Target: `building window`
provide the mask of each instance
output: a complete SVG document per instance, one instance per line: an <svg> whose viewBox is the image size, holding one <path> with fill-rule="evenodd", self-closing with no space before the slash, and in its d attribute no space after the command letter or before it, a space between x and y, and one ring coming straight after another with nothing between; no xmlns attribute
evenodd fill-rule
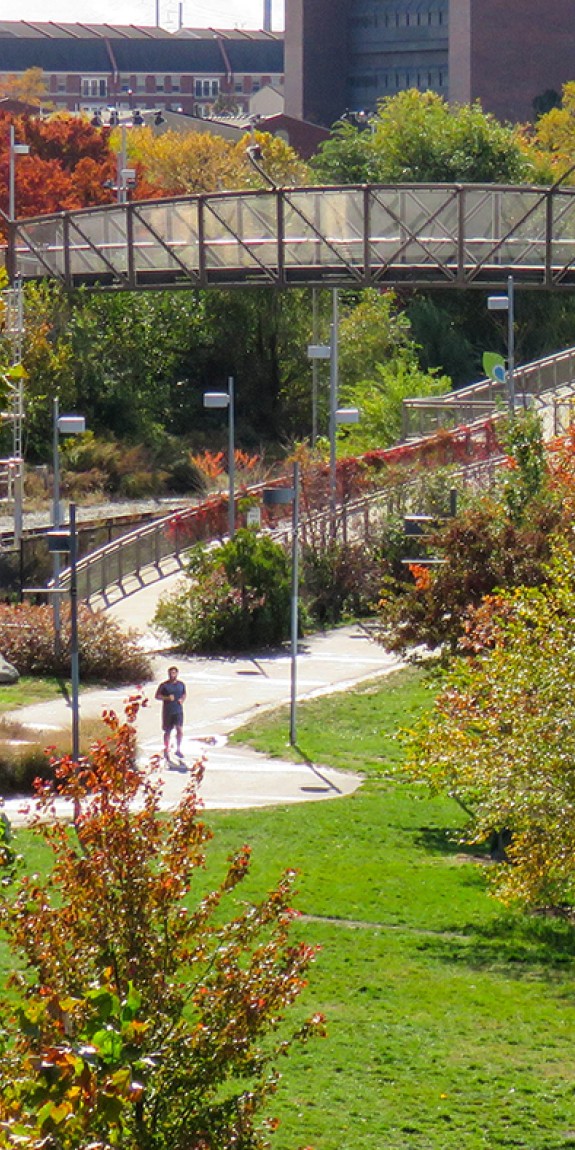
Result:
<svg viewBox="0 0 575 1150"><path fill-rule="evenodd" d="M96 99L105 98L107 95L107 81L104 79L89 77L83 77L81 91L83 97Z"/></svg>
<svg viewBox="0 0 575 1150"><path fill-rule="evenodd" d="M218 96L220 88L218 79L196 79L194 91L197 98L214 98Z"/></svg>

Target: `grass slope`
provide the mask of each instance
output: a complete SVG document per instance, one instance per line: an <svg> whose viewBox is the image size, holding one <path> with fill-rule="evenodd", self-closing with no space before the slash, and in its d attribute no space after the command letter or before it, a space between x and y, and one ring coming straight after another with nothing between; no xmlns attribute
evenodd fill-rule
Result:
<svg viewBox="0 0 575 1150"><path fill-rule="evenodd" d="M400 778L398 728L431 703L432 694L420 672L409 671L349 694L316 701L299 709L300 748L318 762L368 766L371 777L357 793L347 799L263 810L209 814L216 836L206 883L222 867L226 854L247 840L253 847L253 869L239 893L243 900L269 888L286 865L300 868L297 933L321 946L306 992L289 1021L320 1011L327 1016L328 1036L297 1052L282 1065L283 1078L271 1110L281 1118L281 1127L270 1139L274 1150L313 1147L317 1150L562 1150L575 1146L575 935L566 922L511 913L486 894L487 861L467 853L457 841L464 817L452 801L434 798ZM250 727L249 738L285 751L286 711ZM38 853L31 854L28 834L16 836L30 868L44 865Z"/></svg>
<svg viewBox="0 0 575 1150"><path fill-rule="evenodd" d="M254 848L254 883L267 883L285 861L300 868L300 931L322 948L310 980L305 1008L327 1014L328 1036L286 1063L278 1101L282 1124L274 1145L280 1150L308 1144L320 1150L511 1150L566 1150L575 1143L575 933L566 922L509 911L493 900L487 892L488 861L465 851L458 839L465 819L457 805L405 782L398 769L403 753L396 733L430 705L433 693L422 672L409 669L350 693L313 701L298 709L298 752L316 763L365 770L372 777L354 796L334 802L250 814L245 833ZM288 717L286 711L263 717L237 735L262 749L284 755ZM219 817L217 834L226 837L237 827L238 815Z"/></svg>

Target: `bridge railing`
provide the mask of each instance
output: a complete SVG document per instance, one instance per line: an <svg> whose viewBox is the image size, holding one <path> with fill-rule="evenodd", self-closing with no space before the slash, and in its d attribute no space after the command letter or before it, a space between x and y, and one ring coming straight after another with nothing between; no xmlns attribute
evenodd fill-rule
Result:
<svg viewBox="0 0 575 1150"><path fill-rule="evenodd" d="M505 412L507 404L506 384L490 380L484 380L464 388L431 398L411 398L403 401L403 413L402 439L407 440L420 438L443 429L450 429L465 424L471 424L487 416ZM514 372L514 386L517 406L526 405L526 396L538 401L548 393L559 391L563 387L575 387L575 346L564 351L516 368Z"/></svg>
<svg viewBox="0 0 575 1150"><path fill-rule="evenodd" d="M174 513L140 527L84 556L77 565L78 595L84 600L106 606L116 598L129 596L150 580L150 571L159 578L184 566L187 555L195 542L211 542L223 539L227 532L227 502L217 495L196 507ZM322 545L333 535L341 542L370 539L380 531L383 523L393 515L400 515L416 506L421 499L422 477L415 476L389 484L362 496L346 498L337 506L335 520L324 506L302 515L300 523L300 539L303 544ZM450 468L450 479L464 483L492 481L499 460L469 462L463 467ZM269 525L274 537L287 543L291 537L291 517L283 518ZM68 567L61 573L60 582L63 591L69 590L71 573ZM260 495L267 484L253 485L248 491L251 496ZM271 485L280 485L286 481L279 477Z"/></svg>
<svg viewBox="0 0 575 1150"><path fill-rule="evenodd" d="M528 286L568 288L575 283L575 189L571 187L398 184L330 186L205 194L84 209L11 222L5 259L11 277L55 278L70 288L83 283L102 288L132 290L171 285L201 287L259 283L286 286L316 284L364 286L408 282L413 286L489 287L502 285L510 273Z"/></svg>

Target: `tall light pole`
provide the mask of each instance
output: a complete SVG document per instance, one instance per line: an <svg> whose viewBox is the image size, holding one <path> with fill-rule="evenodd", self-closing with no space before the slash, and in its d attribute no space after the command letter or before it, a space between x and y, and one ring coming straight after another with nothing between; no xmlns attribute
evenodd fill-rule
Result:
<svg viewBox="0 0 575 1150"><path fill-rule="evenodd" d="M69 554L70 568L71 647L71 691L72 713L72 758L75 763L79 761L80 720L79 705L79 653L78 630L77 561L76 505L70 502L69 509L69 525L47 531L48 546L51 553Z"/></svg>
<svg viewBox="0 0 575 1150"><path fill-rule="evenodd" d="M329 359L330 367L329 411L329 494L330 528L332 536L335 536L337 501L337 469L336 438L337 424L359 422L360 414L357 408L338 408L339 374L339 306L338 290L334 289L332 295L332 321L330 327L330 343L323 345L313 344L308 346L307 353L313 364L320 359Z"/></svg>
<svg viewBox="0 0 575 1150"><path fill-rule="evenodd" d="M121 204L127 203L129 198L129 188L134 184L136 177L136 169L127 166L127 131L125 123L120 126L121 139L120 150L117 155L117 178L116 182L117 198L117 202Z"/></svg>
<svg viewBox="0 0 575 1150"><path fill-rule="evenodd" d="M297 744L297 670L299 606L299 462L293 462L293 487L266 488L263 493L264 503L269 506L292 504L292 575L291 584L290 641L291 652L290 695L290 723L289 740L291 745Z"/></svg>
<svg viewBox="0 0 575 1150"><path fill-rule="evenodd" d="M316 358L312 358L312 437L311 435L312 448L314 448L316 443L318 432L318 363ZM318 310L318 289L314 287L312 290L312 330L313 346L317 346Z"/></svg>
<svg viewBox="0 0 575 1150"><path fill-rule="evenodd" d="M329 477L330 499L330 516L333 535L335 532L335 526L337 499L336 474L336 418L338 396L339 372L339 304L338 290L334 289L332 296L332 320L330 328L330 376L329 409Z"/></svg>
<svg viewBox="0 0 575 1150"><path fill-rule="evenodd" d="M16 190L15 175L16 155L22 155L29 154L30 150L29 145L15 142L15 129L13 125L10 125L9 134L9 218L12 223L16 217Z"/></svg>
<svg viewBox="0 0 575 1150"><path fill-rule="evenodd" d="M16 546L21 543L23 523L24 472L22 427L24 412L23 378L19 379L14 399L14 457L16 461L14 516L14 539ZM9 126L9 219L15 252L14 225L16 217L16 182L15 178L16 156L29 154L30 146L23 143L16 143L14 125ZM13 362L18 365L21 361L23 325L22 284L17 278L13 290L16 303L16 345Z"/></svg>
<svg viewBox="0 0 575 1150"><path fill-rule="evenodd" d="M5 293L7 303L5 332L12 346L11 367L7 374L12 400L13 445L12 456L14 471L14 543L16 547L20 546L23 529L24 466L23 451L24 389L25 372L22 366L22 352L24 329L23 294L21 279L16 278L13 286Z"/></svg>
<svg viewBox="0 0 575 1150"><path fill-rule="evenodd" d="M515 390L514 379L515 357L515 327L514 304L514 283L513 276L509 275L507 282L507 295L488 296L487 305L489 311L507 311L508 315L507 344L507 399L511 417L515 415Z"/></svg>
<svg viewBox="0 0 575 1150"><path fill-rule="evenodd" d="M228 475L229 479L228 526L228 532L230 539L234 537L235 531L235 405L234 378L230 376L228 380L228 392L206 392L203 399L204 407L208 409L223 408L228 408Z"/></svg>
<svg viewBox="0 0 575 1150"><path fill-rule="evenodd" d="M85 430L85 417L76 415L59 415L59 400L56 396L53 401L53 511L52 520L53 530L57 531L61 525L59 436L82 434ZM53 606L54 644L55 654L59 655L61 648L61 624L59 587L60 565L60 552L53 550Z"/></svg>

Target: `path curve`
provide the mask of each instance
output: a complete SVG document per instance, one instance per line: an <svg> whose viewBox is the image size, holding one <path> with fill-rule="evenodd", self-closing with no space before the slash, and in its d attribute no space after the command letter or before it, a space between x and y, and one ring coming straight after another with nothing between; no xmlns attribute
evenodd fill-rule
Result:
<svg viewBox="0 0 575 1150"><path fill-rule="evenodd" d="M290 701L290 653L284 650L226 657L174 656L167 651L153 655L154 683L164 678L168 664L176 662L187 688L186 722L183 749L188 765L202 757L205 761L205 774L200 793L206 809L235 809L323 800L353 793L363 780L356 774L331 770L311 763L269 758L249 748L229 745L228 735L253 715ZM298 657L298 701L349 688L367 680L387 674L401 666L401 659L385 651L362 625L350 625L301 640ZM8 715L43 734L48 744L54 730L70 727L71 717L69 705L64 699L22 708ZM155 687L151 682L145 690L149 702L138 715L138 755L142 764L161 752L160 707L153 699ZM112 608L111 615L143 632L148 647L155 641L149 625L154 605L149 588ZM81 720L98 717L105 708L120 711L129 692L126 688L86 689L81 696ZM164 786L163 807L168 810L177 803L188 778L187 769L175 764L160 768ZM10 798L5 804L6 814L15 825L29 818L29 802ZM289 740L286 722L286 748Z"/></svg>

